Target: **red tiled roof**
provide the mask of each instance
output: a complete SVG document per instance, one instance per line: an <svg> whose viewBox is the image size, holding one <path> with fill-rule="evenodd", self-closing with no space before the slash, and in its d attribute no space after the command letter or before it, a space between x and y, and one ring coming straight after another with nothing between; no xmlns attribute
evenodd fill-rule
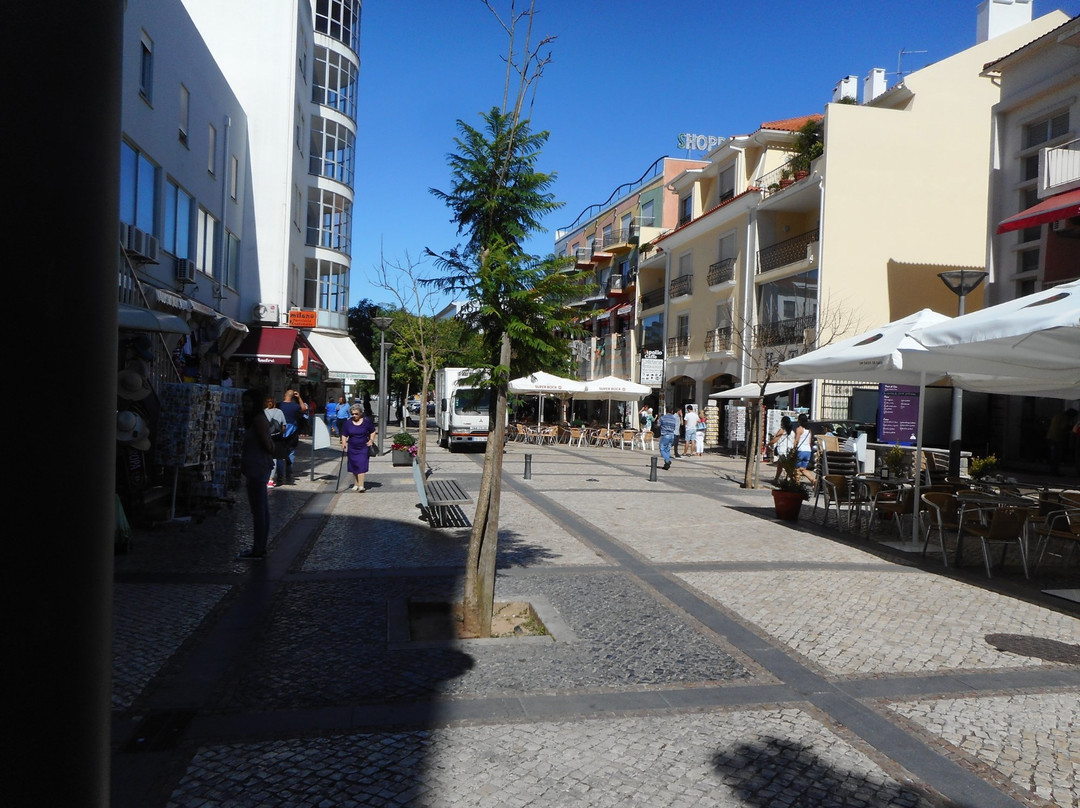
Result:
<svg viewBox="0 0 1080 808"><path fill-rule="evenodd" d="M677 232L693 223L696 223L705 217L743 197L750 193L758 192L760 190L754 186L749 186L747 190L724 201L704 212L699 216L684 223L655 239L651 242L654 246Z"/></svg>
<svg viewBox="0 0 1080 808"><path fill-rule="evenodd" d="M804 116L768 122L764 122L760 125L760 129L776 130L783 131L797 131L805 124L813 120L820 120L824 116L820 114L813 114Z"/></svg>

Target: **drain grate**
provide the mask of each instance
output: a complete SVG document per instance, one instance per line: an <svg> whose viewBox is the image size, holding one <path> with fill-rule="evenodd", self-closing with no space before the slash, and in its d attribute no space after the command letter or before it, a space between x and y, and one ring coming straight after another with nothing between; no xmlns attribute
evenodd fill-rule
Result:
<svg viewBox="0 0 1080 808"><path fill-rule="evenodd" d="M168 750L175 747L195 716L195 710L178 710L153 713L143 717L122 748L124 752L135 753Z"/></svg>
<svg viewBox="0 0 1080 808"><path fill-rule="evenodd" d="M1024 656L1037 658L1050 662L1059 662L1080 665L1080 645L1071 644L1055 640L1027 635L1011 634L989 634L985 636L986 642L1000 651L1012 653Z"/></svg>

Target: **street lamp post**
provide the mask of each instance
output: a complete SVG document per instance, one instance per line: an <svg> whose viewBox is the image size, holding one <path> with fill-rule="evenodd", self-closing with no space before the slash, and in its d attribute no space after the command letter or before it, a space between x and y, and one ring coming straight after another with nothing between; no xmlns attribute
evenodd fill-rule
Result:
<svg viewBox="0 0 1080 808"><path fill-rule="evenodd" d="M938 273L938 276L952 292L958 296L958 316L965 314L965 299L968 294L976 289L989 274L983 270L970 270L960 269ZM949 452L949 476L960 477L961 454L963 391L954 385L952 393L952 407Z"/></svg>
<svg viewBox="0 0 1080 808"><path fill-rule="evenodd" d="M385 430L387 411L387 371L386 364L387 344L385 340L385 332L393 322L392 318L385 316L377 316L371 319L375 327L379 329L380 335L379 395L378 414L378 444L380 453L385 451Z"/></svg>

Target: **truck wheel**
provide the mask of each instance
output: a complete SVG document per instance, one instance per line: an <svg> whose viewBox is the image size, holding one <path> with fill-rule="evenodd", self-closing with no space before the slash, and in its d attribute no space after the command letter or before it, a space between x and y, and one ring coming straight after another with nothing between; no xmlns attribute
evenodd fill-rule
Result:
<svg viewBox="0 0 1080 808"><path fill-rule="evenodd" d="M443 448L448 448L448 443L447 434L441 429L439 429L438 434L438 445Z"/></svg>

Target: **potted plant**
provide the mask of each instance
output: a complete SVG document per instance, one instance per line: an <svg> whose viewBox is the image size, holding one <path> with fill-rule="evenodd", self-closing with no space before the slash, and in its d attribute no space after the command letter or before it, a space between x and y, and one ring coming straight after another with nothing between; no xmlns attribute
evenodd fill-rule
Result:
<svg viewBox="0 0 1080 808"><path fill-rule="evenodd" d="M392 466L411 466L417 453L416 439L410 433L403 431L393 435L391 444L392 460Z"/></svg>
<svg viewBox="0 0 1080 808"><path fill-rule="evenodd" d="M899 478L902 474L906 458L906 453L897 443L884 454L882 466L882 477L894 477Z"/></svg>
<svg viewBox="0 0 1080 808"><path fill-rule="evenodd" d="M773 492L774 506L777 518L787 521L797 521L801 510L801 504L809 498L809 494L805 486L799 481L798 460L798 451L793 447L788 453L778 456L778 463L783 471L779 482Z"/></svg>
<svg viewBox="0 0 1080 808"><path fill-rule="evenodd" d="M992 454L986 457L971 457L969 461L969 474L973 479L980 480L997 472L998 459Z"/></svg>
<svg viewBox="0 0 1080 808"><path fill-rule="evenodd" d="M779 187L781 188L785 188L789 186L794 182L793 173L791 168L786 167L781 170L780 174Z"/></svg>

